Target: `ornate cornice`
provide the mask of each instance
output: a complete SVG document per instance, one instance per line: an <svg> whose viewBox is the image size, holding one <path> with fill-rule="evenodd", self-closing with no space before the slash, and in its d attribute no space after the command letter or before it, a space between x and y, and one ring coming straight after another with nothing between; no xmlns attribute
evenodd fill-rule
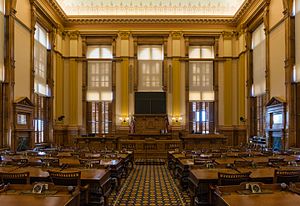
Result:
<svg viewBox="0 0 300 206"><path fill-rule="evenodd" d="M177 23L192 24L196 23L199 24L230 24L230 25L235 23L234 19L230 18L226 18L218 17L214 18L200 17L171 17L166 17L117 17L113 17L91 18L93 17L87 18L88 17L82 18L68 18L67 22L65 23L72 24L100 24L98 23L105 24L140 24L144 23L153 24L158 24L156 23L165 24Z"/></svg>
<svg viewBox="0 0 300 206"><path fill-rule="evenodd" d="M255 0L246 0L241 7L237 12L234 17L235 24L236 23L240 21L240 20L246 12L250 7L251 5L254 1Z"/></svg>
<svg viewBox="0 0 300 206"><path fill-rule="evenodd" d="M48 0L50 4L52 7L62 19L65 23L66 22L68 18L68 17L61 7L59 5L55 0Z"/></svg>

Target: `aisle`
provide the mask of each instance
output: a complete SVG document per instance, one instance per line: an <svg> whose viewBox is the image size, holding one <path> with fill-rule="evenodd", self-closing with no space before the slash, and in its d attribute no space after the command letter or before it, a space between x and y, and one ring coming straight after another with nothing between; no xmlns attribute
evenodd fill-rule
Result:
<svg viewBox="0 0 300 206"><path fill-rule="evenodd" d="M110 198L111 206L152 206L150 205L162 206L166 205L171 206L189 206L183 201L185 200L180 193L173 179L165 165L136 165L134 169L124 183L118 194Z"/></svg>

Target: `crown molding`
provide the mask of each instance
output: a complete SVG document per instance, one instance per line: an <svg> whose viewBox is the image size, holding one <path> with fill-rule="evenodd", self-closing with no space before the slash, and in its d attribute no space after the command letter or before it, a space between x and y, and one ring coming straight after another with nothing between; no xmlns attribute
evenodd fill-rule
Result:
<svg viewBox="0 0 300 206"><path fill-rule="evenodd" d="M216 18L208 17L200 17L180 16L182 17L174 16L158 16L154 17L132 16L121 17L111 16L107 16L105 17L98 18L92 17L69 17L66 22L66 24L100 24L98 23L105 24L158 24L156 23L163 24L196 24L194 23L201 24L227 24L231 25L235 23L234 19L233 18L221 17L214 17Z"/></svg>

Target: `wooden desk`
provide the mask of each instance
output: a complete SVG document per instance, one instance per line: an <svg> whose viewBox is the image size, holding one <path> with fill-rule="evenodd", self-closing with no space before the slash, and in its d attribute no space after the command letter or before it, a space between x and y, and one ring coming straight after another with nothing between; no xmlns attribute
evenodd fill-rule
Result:
<svg viewBox="0 0 300 206"><path fill-rule="evenodd" d="M217 184L218 178L218 172L229 173L238 173L238 172L232 169L224 168L213 168L211 169L191 169L189 176L189 191L192 197L191 201L191 205L195 205L194 204L195 199L197 199L203 203L203 205L208 205L209 203L209 189L210 191L209 185L212 184Z"/></svg>
<svg viewBox="0 0 300 206"><path fill-rule="evenodd" d="M223 134L184 134L181 139L183 140L184 149L192 150L206 148L218 148L218 147L226 145L227 139Z"/></svg>
<svg viewBox="0 0 300 206"><path fill-rule="evenodd" d="M245 182L240 185L234 186L227 186L217 187L214 193L214 205L219 206L261 206L259 205L268 206L276 206L280 205L291 206L298 206L300 201L300 195L291 192L287 190L286 191L282 191L279 184L270 184L268 185L260 184L262 191L267 191L266 193L262 192L263 193L250 194L252 193L246 194L241 194L236 191L241 191L245 190Z"/></svg>
<svg viewBox="0 0 300 206"><path fill-rule="evenodd" d="M270 158L275 159L273 158L284 159L285 162L297 161L299 160L299 156L297 155L289 155L291 156L285 155L277 155L273 156L265 156L249 157L244 157L243 159L245 160L252 161L256 163L268 163Z"/></svg>
<svg viewBox="0 0 300 206"><path fill-rule="evenodd" d="M266 206L277 206L281 205L288 206L299 206L300 200L300 196L297 194L292 193L288 192L282 192L278 191L271 194L265 194L245 195L239 195L237 192L236 194L232 193L231 195L225 196L222 197L224 201L224 205L233 206L257 206L261 205Z"/></svg>
<svg viewBox="0 0 300 206"><path fill-rule="evenodd" d="M104 136L99 136L93 137L89 136L83 137L75 137L74 140L76 147L83 148L84 148L87 146L90 151L95 150L102 150L106 148L114 149L115 150L117 149L117 145L118 137L106 135L102 135Z"/></svg>
<svg viewBox="0 0 300 206"><path fill-rule="evenodd" d="M221 165L234 164L235 159L236 160L241 161L243 161L243 159L238 157L225 157L223 158L219 158L215 159L215 161L216 163Z"/></svg>
<svg viewBox="0 0 300 206"><path fill-rule="evenodd" d="M237 168L237 170L243 173L251 171L249 172L251 172L250 177L251 177L252 181L257 181L267 183L272 183L273 181L275 169L290 170L300 170L300 167L295 167L289 166L291 167L284 167L276 168L272 167L254 168Z"/></svg>
<svg viewBox="0 0 300 206"><path fill-rule="evenodd" d="M68 172L81 171L81 185L85 185L89 184L89 189L95 193L99 195L99 198L102 194L104 197L105 201L107 201L107 198L111 191L112 187L111 177L111 173L110 170L104 169L95 169L75 168L68 168L61 171L64 172ZM59 171L62 169L58 168L53 168L31 167L20 167L22 168L15 167L13 171L11 171L12 167L9 167L10 171L6 171L9 172L29 172L30 174L30 180L32 183L35 182L41 182L50 181L48 170ZM3 169L6 167L1 167L0 170Z"/></svg>
<svg viewBox="0 0 300 206"><path fill-rule="evenodd" d="M194 159L177 159L174 171L174 177L179 179L180 181L181 186L183 190L186 190L188 187L188 179L190 166L194 165Z"/></svg>
<svg viewBox="0 0 300 206"><path fill-rule="evenodd" d="M58 152L57 157L72 157L72 152Z"/></svg>
<svg viewBox="0 0 300 206"><path fill-rule="evenodd" d="M54 194L47 194L49 195L41 194L22 194L22 192L27 192L32 190L33 185L9 185L7 192L0 193L0 199L1 205L8 206L42 206L40 205L47 206L79 206L80 202L79 193L80 195L79 189L72 194L70 194L65 186L49 186L49 190L58 191Z"/></svg>
<svg viewBox="0 0 300 206"><path fill-rule="evenodd" d="M190 179L194 181L195 183L204 182L214 181L218 180L218 172L225 173L238 173L237 171L229 168L213 168L209 169L192 169L190 172Z"/></svg>
<svg viewBox="0 0 300 206"><path fill-rule="evenodd" d="M238 168L236 169L242 173L251 171L249 172L251 172L250 176L253 182L254 181L255 181L267 183L273 183L274 172L276 168L270 167L265 167L261 168Z"/></svg>
<svg viewBox="0 0 300 206"><path fill-rule="evenodd" d="M52 168L32 167L21 167L19 168L15 167L17 168L12 171L18 173L25 172L29 172L30 174L30 178L48 178L49 176L48 170L59 171L63 172L68 172L81 171L81 180L93 180L98 181L106 175L109 171L105 169L95 169L75 168L69 168L65 169L62 171L61 170L60 168ZM2 167L0 170L2 169L6 167Z"/></svg>

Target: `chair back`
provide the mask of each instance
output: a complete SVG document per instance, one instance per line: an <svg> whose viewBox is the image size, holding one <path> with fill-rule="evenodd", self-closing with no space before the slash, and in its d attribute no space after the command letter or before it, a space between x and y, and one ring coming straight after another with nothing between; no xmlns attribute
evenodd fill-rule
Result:
<svg viewBox="0 0 300 206"><path fill-rule="evenodd" d="M194 165L203 165L212 164L213 165L214 164L214 160L208 159L198 158L194 158Z"/></svg>
<svg viewBox="0 0 300 206"><path fill-rule="evenodd" d="M43 164L47 166L58 167L60 166L59 159L60 158L42 158L41 160Z"/></svg>
<svg viewBox="0 0 300 206"><path fill-rule="evenodd" d="M231 174L227 173L223 173L219 172L218 175L218 185L222 186L227 185L238 185L243 182L248 182L250 180L250 176L251 172L243 173Z"/></svg>
<svg viewBox="0 0 300 206"><path fill-rule="evenodd" d="M56 185L73 186L79 186L81 182L80 181L81 173L80 171L72 172L66 172L52 171L48 171L50 177L52 182Z"/></svg>
<svg viewBox="0 0 300 206"><path fill-rule="evenodd" d="M252 161L246 161L248 160L243 161L239 160L234 160L234 163L235 167L251 167L252 165Z"/></svg>
<svg viewBox="0 0 300 206"><path fill-rule="evenodd" d="M28 184L30 183L30 179L29 172L17 173L8 173L0 172L0 179L3 183L8 184L8 183L13 184Z"/></svg>
<svg viewBox="0 0 300 206"><path fill-rule="evenodd" d="M12 160L13 164L18 165L25 165L29 163L29 160L27 158L15 159L13 158Z"/></svg>
<svg viewBox="0 0 300 206"><path fill-rule="evenodd" d="M274 172L274 178L273 182L276 183L286 183L287 185L291 182L299 182L300 180L300 170L280 170L276 169Z"/></svg>
<svg viewBox="0 0 300 206"><path fill-rule="evenodd" d="M268 162L273 165L281 165L285 164L284 159L285 158L269 158Z"/></svg>

